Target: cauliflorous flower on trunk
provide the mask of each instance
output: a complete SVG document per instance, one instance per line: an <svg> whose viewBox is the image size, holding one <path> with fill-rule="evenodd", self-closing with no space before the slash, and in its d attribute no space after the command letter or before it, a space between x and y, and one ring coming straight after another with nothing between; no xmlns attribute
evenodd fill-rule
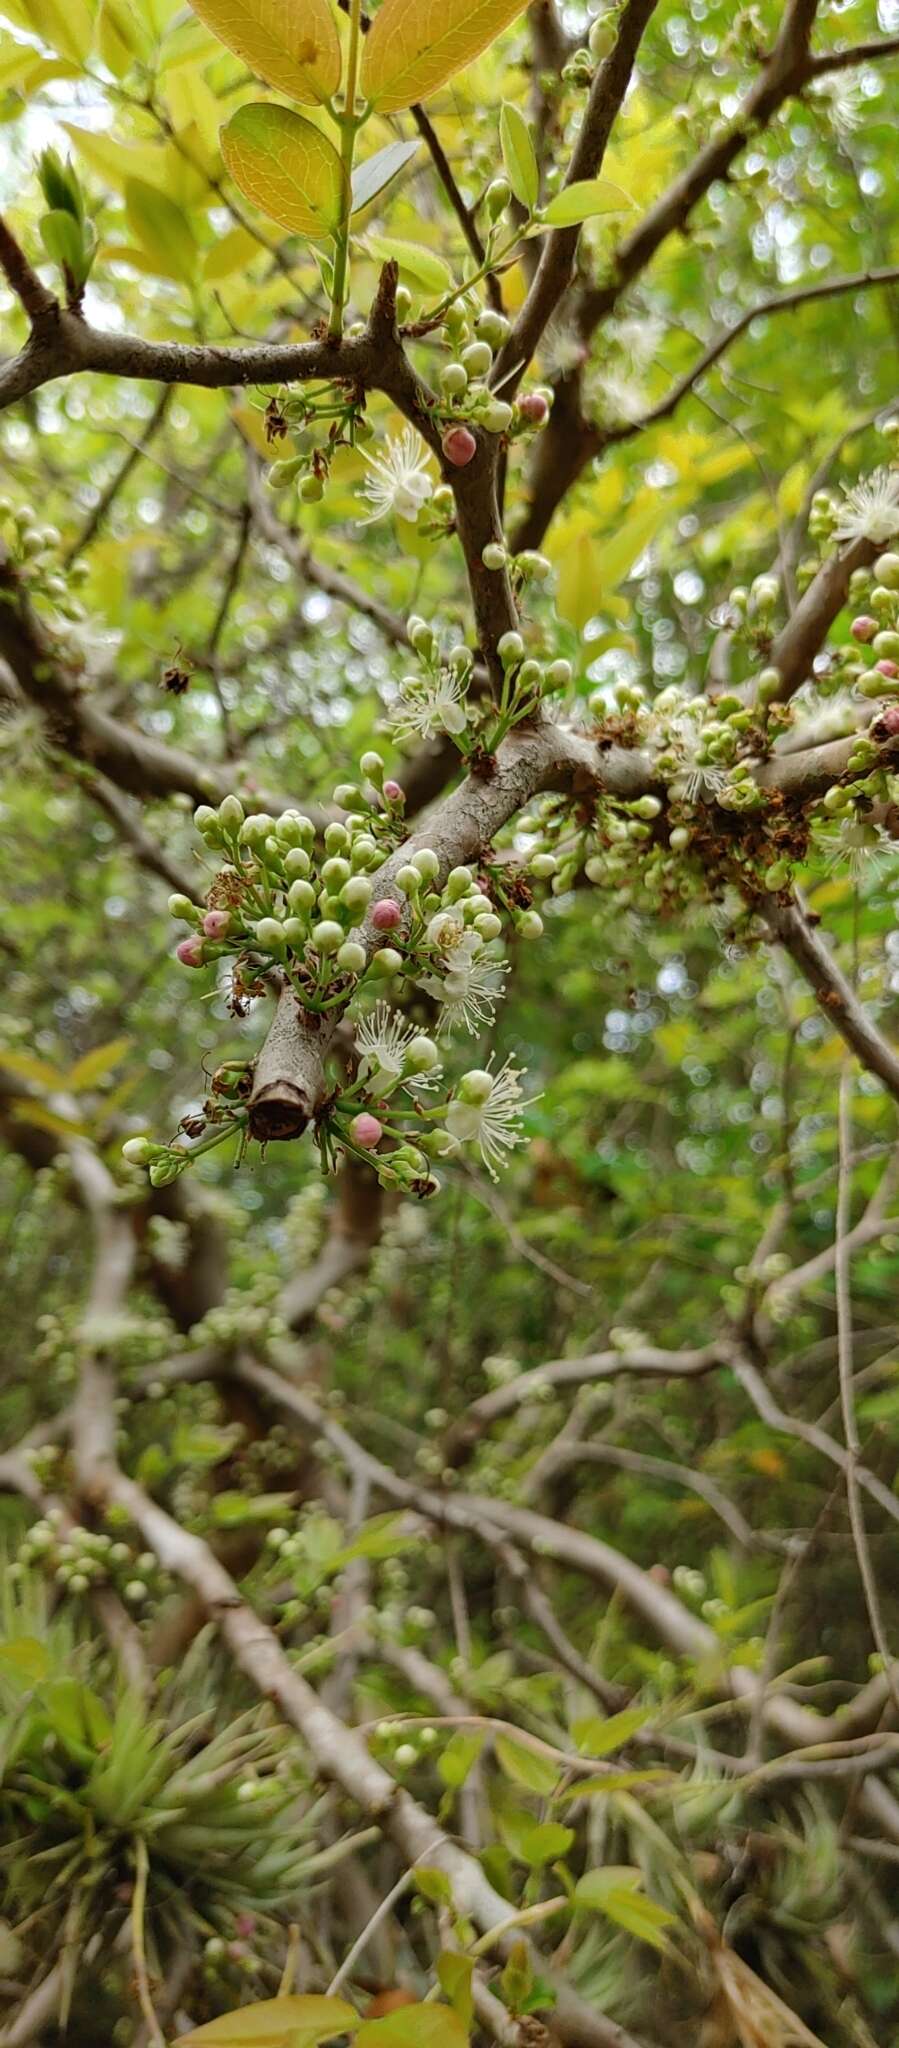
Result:
<svg viewBox="0 0 899 2048"><path fill-rule="evenodd" d="M836 540L843 542L865 539L879 546L884 545L899 533L899 472L882 467L845 492L835 531Z"/></svg>
<svg viewBox="0 0 899 2048"><path fill-rule="evenodd" d="M478 934L463 927L460 920L448 920L449 929L433 971L422 977L419 985L442 1003L437 1036L445 1042L460 1027L473 1035L492 1023L497 1005L503 994L509 964L492 956Z"/></svg>
<svg viewBox="0 0 899 2048"><path fill-rule="evenodd" d="M384 1002L379 1002L355 1027L356 1047L364 1066L368 1092L377 1097L386 1096L404 1079L407 1086L425 1090L438 1084L441 1076L437 1058L429 1059L422 1050L431 1043Z"/></svg>
<svg viewBox="0 0 899 2048"><path fill-rule="evenodd" d="M369 472L363 486L365 494L374 508L367 519L358 523L365 526L393 513L411 523L416 523L422 508L432 496L435 486L426 466L428 454L425 444L414 428L408 425L399 438L388 438L384 455L369 455L364 449L360 450Z"/></svg>
<svg viewBox="0 0 899 2048"><path fill-rule="evenodd" d="M520 1071L508 1059L500 1070L494 1074L491 1067L471 1070L462 1077L455 1100L449 1105L446 1117L447 1130L457 1143L476 1143L488 1172L495 1181L498 1177L498 1169L507 1163L507 1154L525 1139L521 1119L525 1104L520 1084Z"/></svg>

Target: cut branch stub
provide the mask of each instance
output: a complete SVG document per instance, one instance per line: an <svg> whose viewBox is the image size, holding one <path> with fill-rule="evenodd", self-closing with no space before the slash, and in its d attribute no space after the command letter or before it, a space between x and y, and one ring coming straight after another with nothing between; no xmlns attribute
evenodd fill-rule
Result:
<svg viewBox="0 0 899 2048"><path fill-rule="evenodd" d="M248 1105L248 1125L250 1136L262 1143L277 1140L289 1140L302 1136L327 1093L324 1057L333 1032L331 1023L301 1008L288 984L282 981L273 1021L255 1064L253 1086Z"/></svg>

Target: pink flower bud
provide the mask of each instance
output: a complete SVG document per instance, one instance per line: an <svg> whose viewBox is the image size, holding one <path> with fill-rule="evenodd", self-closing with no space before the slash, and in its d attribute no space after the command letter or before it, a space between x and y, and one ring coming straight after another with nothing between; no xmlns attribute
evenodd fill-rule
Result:
<svg viewBox="0 0 899 2048"><path fill-rule="evenodd" d="M387 779L383 785L383 795L388 802L396 803L405 802L405 793L400 784L393 779Z"/></svg>
<svg viewBox="0 0 899 2048"><path fill-rule="evenodd" d="M453 467L464 467L471 462L477 451L477 442L471 430L466 426L461 424L447 428L442 437L442 447L445 458Z"/></svg>
<svg viewBox="0 0 899 2048"><path fill-rule="evenodd" d="M850 631L855 640L862 643L868 643L873 639L878 629L877 621L873 617L866 615L858 615L851 623Z"/></svg>
<svg viewBox="0 0 899 2048"><path fill-rule="evenodd" d="M899 736L899 705L891 705L884 709L876 721L875 737L889 739Z"/></svg>
<svg viewBox="0 0 899 2048"><path fill-rule="evenodd" d="M224 937L230 927L230 916L227 911L220 909L213 909L206 913L203 920L203 932L209 939L218 940Z"/></svg>
<svg viewBox="0 0 899 2048"><path fill-rule="evenodd" d="M203 963L203 947L201 937L193 935L181 941L176 948L176 957L183 965L194 968L200 967Z"/></svg>
<svg viewBox="0 0 899 2048"><path fill-rule="evenodd" d="M375 928L380 931L392 930L399 926L402 920L402 911L400 906L395 900L386 898L378 901L374 906L371 912L371 922Z"/></svg>
<svg viewBox="0 0 899 2048"><path fill-rule="evenodd" d="M362 1150L375 1150L383 1134L382 1125L376 1117L366 1111L355 1116L349 1127L349 1133L352 1140Z"/></svg>
<svg viewBox="0 0 899 2048"><path fill-rule="evenodd" d="M518 402L519 417L529 425L543 425L548 417L549 411L549 406L544 394L537 392L531 392L523 395Z"/></svg>
<svg viewBox="0 0 899 2048"><path fill-rule="evenodd" d="M877 672L890 679L894 679L899 676L899 665L895 661L888 658L883 658L876 663L875 668Z"/></svg>

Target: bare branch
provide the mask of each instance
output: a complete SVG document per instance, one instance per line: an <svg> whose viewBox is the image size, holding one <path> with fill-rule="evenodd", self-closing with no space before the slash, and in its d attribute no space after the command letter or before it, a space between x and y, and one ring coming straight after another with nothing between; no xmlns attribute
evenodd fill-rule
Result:
<svg viewBox="0 0 899 2048"><path fill-rule="evenodd" d="M878 1076L894 1099L899 1101L899 1055L877 1029L846 977L831 955L798 898L789 902L773 899L763 913L772 933L786 949L813 989L825 1014L865 1067Z"/></svg>
<svg viewBox="0 0 899 2048"><path fill-rule="evenodd" d="M31 323L33 329L46 329L53 325L60 310L56 300L40 281L7 223L0 216L0 268L11 290L19 300Z"/></svg>

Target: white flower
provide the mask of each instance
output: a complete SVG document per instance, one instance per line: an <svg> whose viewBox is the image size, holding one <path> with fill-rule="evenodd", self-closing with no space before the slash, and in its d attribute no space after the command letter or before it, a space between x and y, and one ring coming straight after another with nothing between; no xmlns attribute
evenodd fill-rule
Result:
<svg viewBox="0 0 899 2048"><path fill-rule="evenodd" d="M600 410L603 420L610 425L630 424L641 418L647 407L645 392L639 381L621 368L612 366L590 370L585 387L588 401Z"/></svg>
<svg viewBox="0 0 899 2048"><path fill-rule="evenodd" d="M467 678L459 676L452 668L443 666L434 675L424 678L411 676L404 679L401 688L401 701L392 716L392 726L395 737L401 741L417 737L428 740L438 729L455 736L464 731L467 720L464 700Z"/></svg>
<svg viewBox="0 0 899 2048"><path fill-rule="evenodd" d="M853 882L858 883L881 876L896 858L897 847L883 827L859 818L846 818L831 833L822 833L818 842L826 871L833 876L848 873Z"/></svg>
<svg viewBox="0 0 899 2048"><path fill-rule="evenodd" d="M899 531L899 472L882 467L844 493L843 504L835 531L838 541L865 539L879 546L887 544Z"/></svg>
<svg viewBox="0 0 899 2048"><path fill-rule="evenodd" d="M423 505L431 498L435 484L425 465L429 455L425 444L415 429L408 425L399 439L388 438L384 456L370 455L363 449L359 450L370 472L362 488L374 508L368 519L358 523L365 525L393 513L411 523L416 523Z"/></svg>
<svg viewBox="0 0 899 2048"><path fill-rule="evenodd" d="M850 136L862 126L869 112L868 100L859 78L838 75L832 79L822 82L813 89L813 97L823 103L830 115L839 136Z"/></svg>
<svg viewBox="0 0 899 2048"><path fill-rule="evenodd" d="M508 1152L525 1140L520 1118L526 1105L522 1098L520 1071L508 1061L495 1075L489 1066L463 1076L456 1099L449 1106L446 1117L446 1128L457 1144L476 1142L488 1172L495 1181L498 1177L497 1169L505 1164Z"/></svg>
<svg viewBox="0 0 899 2048"><path fill-rule="evenodd" d="M445 1042L458 1027L474 1035L493 1020L497 1004L503 993L508 964L492 956L482 937L449 912L439 915L439 940L435 946L431 971L419 977L418 985L442 1003L437 1037Z"/></svg>
<svg viewBox="0 0 899 2048"><path fill-rule="evenodd" d="M386 1002L378 1002L372 1012L357 1022L355 1029L356 1048L366 1065L366 1083L368 1091L377 1098L388 1094L402 1081L409 1088L426 1089L439 1085L441 1070L436 1066L425 1072L417 1072L405 1078L405 1069L410 1046L420 1035L414 1026L408 1025L399 1014L390 1010Z"/></svg>
<svg viewBox="0 0 899 2048"><path fill-rule="evenodd" d="M632 371L639 372L655 362L667 332L667 323L655 312L643 314L635 312L627 315L616 323L613 330L613 338Z"/></svg>

